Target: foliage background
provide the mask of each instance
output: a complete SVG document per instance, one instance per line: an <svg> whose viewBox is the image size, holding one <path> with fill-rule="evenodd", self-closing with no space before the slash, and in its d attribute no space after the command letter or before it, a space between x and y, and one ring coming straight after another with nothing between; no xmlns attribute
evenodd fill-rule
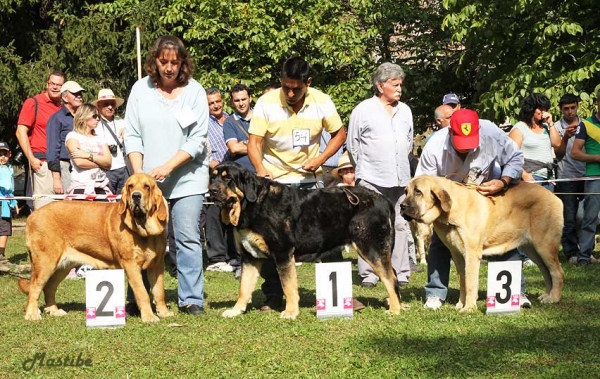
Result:
<svg viewBox="0 0 600 379"><path fill-rule="evenodd" d="M195 58L197 79L206 87L215 86L225 91L238 81L247 84L257 95L267 84L276 83L282 62L290 56L304 55L314 67L314 85L331 95L346 123L352 108L371 95L370 74L379 63L393 60L407 71L403 99L412 107L418 131L423 131L431 121L433 110L446 92L457 92L465 104L479 111L481 116L501 123L508 116L514 119L522 99L532 91L541 91L550 97L554 105L565 92L577 93L583 99L581 115L587 116L595 110L595 93L600 82L600 25L600 8L594 0L567 1L563 0L408 0L400 3L392 0L217 0L210 2L186 0L120 0L108 1L86 0L0 0L0 78L3 100L0 104L0 136L15 144L14 129L22 101L43 89L46 77L52 70L60 69L87 89L86 100L92 101L100 88L109 87L125 98L136 79L135 26L142 25L142 56L146 54L152 41L162 34L174 34L183 39ZM556 106L552 110L557 118L559 114Z"/></svg>

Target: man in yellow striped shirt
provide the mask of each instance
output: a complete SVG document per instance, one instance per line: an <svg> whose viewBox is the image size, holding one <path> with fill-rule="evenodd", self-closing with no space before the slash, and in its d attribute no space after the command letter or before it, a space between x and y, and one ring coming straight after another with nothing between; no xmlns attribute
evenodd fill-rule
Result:
<svg viewBox="0 0 600 379"><path fill-rule="evenodd" d="M252 164L255 168L258 176L267 177L295 188L312 188L323 187L321 166L342 146L346 138L346 133L339 115L330 97L319 90L310 87L312 79L309 75L310 65L300 57L289 58L284 64L281 76L281 88L271 91L260 97L255 106L249 130L248 155ZM262 289L266 297L265 304L261 310L281 309L283 293L273 259L268 259L264 262L261 274L265 279ZM320 152L321 134L324 129L333 136L321 154Z"/></svg>

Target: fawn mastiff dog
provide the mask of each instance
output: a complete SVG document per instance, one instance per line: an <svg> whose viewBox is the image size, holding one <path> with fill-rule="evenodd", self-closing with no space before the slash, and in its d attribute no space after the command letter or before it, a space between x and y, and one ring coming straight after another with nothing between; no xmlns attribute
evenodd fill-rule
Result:
<svg viewBox="0 0 600 379"><path fill-rule="evenodd" d="M148 174L136 174L129 177L123 189L121 200L117 203L106 203L82 201L70 201L54 202L34 211L28 218L26 226L26 244L31 260L32 272L30 281L19 279L19 288L28 295L25 320L41 320L41 313L38 307L38 299L43 289L46 306L44 311L53 316L61 316L67 313L57 307L55 296L57 287L73 267L86 264L98 269L123 268L132 288L144 322L154 322L160 320L152 312L149 296L143 284L141 270L146 268L159 318L172 316L165 303L163 276L168 214L167 203L156 183Z"/></svg>
<svg viewBox="0 0 600 379"><path fill-rule="evenodd" d="M427 224L433 224L435 232L450 251L458 272L460 284L460 299L456 306L462 312L475 310L478 293L479 268L482 256L501 255L510 250L520 247L533 262L537 264L544 278L546 286L546 293L538 297L542 303L554 303L560 300L564 277L564 273L558 259L558 254L563 226L563 206L561 201L551 192L539 185L523 182L511 187L504 193L488 197L479 194L475 189L442 177L420 176L409 181L406 198L402 204L402 213L408 218Z"/></svg>
<svg viewBox="0 0 600 379"><path fill-rule="evenodd" d="M243 266L238 299L233 308L224 312L223 317L235 317L245 312L258 278L263 259L274 257L286 299L286 308L281 314L282 318L295 319L299 313L299 299L295 260L318 260L321 254L339 246L350 244L371 265L387 290L390 298L389 313L398 314L401 308L396 276L391 265L391 254L394 237L394 206L380 194L362 187L341 187L311 190L295 189L265 178L259 177L237 163L223 162L211 171L210 197L221 207L221 217L224 223L233 225L236 244L243 255Z"/></svg>

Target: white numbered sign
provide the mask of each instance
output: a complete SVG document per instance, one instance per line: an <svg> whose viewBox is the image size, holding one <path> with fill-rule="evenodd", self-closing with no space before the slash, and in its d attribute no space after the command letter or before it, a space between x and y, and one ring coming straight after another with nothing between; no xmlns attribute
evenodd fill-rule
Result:
<svg viewBox="0 0 600 379"><path fill-rule="evenodd" d="M125 302L125 279L124 270L120 269L113 270L91 270L86 272L86 327L111 327L124 326L126 321Z"/></svg>
<svg viewBox="0 0 600 379"><path fill-rule="evenodd" d="M504 261L500 262L488 262L487 307L487 314L503 314L520 312L520 296L522 265L522 261Z"/></svg>
<svg viewBox="0 0 600 379"><path fill-rule="evenodd" d="M337 262L335 263L321 263L315 264L316 286L316 305L318 318L345 317L353 318L352 279L352 271L350 262Z"/></svg>

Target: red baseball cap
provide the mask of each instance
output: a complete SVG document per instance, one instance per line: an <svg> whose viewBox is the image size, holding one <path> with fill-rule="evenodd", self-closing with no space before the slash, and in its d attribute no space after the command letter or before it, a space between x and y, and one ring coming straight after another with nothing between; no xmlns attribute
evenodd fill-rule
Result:
<svg viewBox="0 0 600 379"><path fill-rule="evenodd" d="M479 132L480 126L478 113L469 109L461 109L454 112L451 117L450 122L452 141L455 148L461 150L476 149L479 145Z"/></svg>

